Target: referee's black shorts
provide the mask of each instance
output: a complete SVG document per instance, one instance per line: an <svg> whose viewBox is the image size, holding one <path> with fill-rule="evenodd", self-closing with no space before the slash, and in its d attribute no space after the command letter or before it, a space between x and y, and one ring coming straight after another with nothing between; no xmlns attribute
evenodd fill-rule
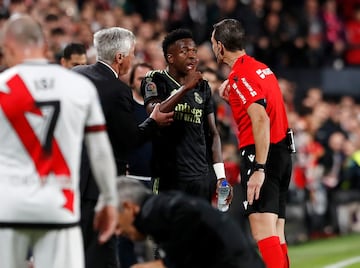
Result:
<svg viewBox="0 0 360 268"><path fill-rule="evenodd" d="M259 200L255 201L252 206L248 205L245 211L247 215L256 212L268 212L277 214L279 218L285 218L286 202L289 184L291 179L292 165L291 155L288 149L286 139L276 144L271 144L269 150L268 158L266 164L265 180L260 192ZM241 183L245 193L247 193L247 183L253 171L253 166L255 159L255 145L249 145L240 149L241 162L240 166L241 178ZM245 200L247 195L244 195Z"/></svg>

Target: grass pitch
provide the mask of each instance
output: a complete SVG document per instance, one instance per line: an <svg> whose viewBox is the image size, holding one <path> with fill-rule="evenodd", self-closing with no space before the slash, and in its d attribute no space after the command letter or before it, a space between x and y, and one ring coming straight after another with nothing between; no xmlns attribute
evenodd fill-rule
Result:
<svg viewBox="0 0 360 268"><path fill-rule="evenodd" d="M289 253L291 265L291 268L360 268L360 233L343 236L311 241L296 245L289 246Z"/></svg>

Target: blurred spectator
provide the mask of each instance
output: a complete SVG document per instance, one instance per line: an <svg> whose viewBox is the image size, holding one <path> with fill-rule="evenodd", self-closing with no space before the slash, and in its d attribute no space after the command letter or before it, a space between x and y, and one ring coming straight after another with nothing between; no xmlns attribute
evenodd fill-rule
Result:
<svg viewBox="0 0 360 268"><path fill-rule="evenodd" d="M327 148L325 150L325 154L320 158L319 162L324 168L324 172L322 180L321 179L322 184L325 188L327 196L328 204L324 221L327 222L325 232L337 232L338 228L336 216L336 199L334 199L335 194L340 183L342 175L342 166L345 160L345 156L343 151L343 147L346 140L346 137L343 132L338 131L333 133L329 136Z"/></svg>
<svg viewBox="0 0 360 268"><path fill-rule="evenodd" d="M217 71L208 67L201 67L198 69L202 72L204 80L207 80L211 89L213 102L214 106L214 113L217 125L218 130L222 141L230 142L237 144L236 135L237 131L237 127L233 117L231 109L228 103L222 99L219 95L219 88L221 83L226 79L220 75Z"/></svg>
<svg viewBox="0 0 360 268"><path fill-rule="evenodd" d="M344 133L338 131L333 133L329 136L327 148L325 150L325 154L321 157L320 162L324 168L324 176L322 180L323 184L329 189L336 188L339 184L340 179L341 175L341 170L343 162L345 157L342 149L346 138Z"/></svg>
<svg viewBox="0 0 360 268"><path fill-rule="evenodd" d="M285 106L287 113L294 112L295 110L295 95L296 85L292 82L284 78L279 78L278 80L279 86L281 90L283 97Z"/></svg>
<svg viewBox="0 0 360 268"><path fill-rule="evenodd" d="M127 175L135 175L139 179L141 179L144 183L150 187L151 173L151 165L150 167L152 147L151 142L147 142L132 151L129 155L128 162ZM133 66L130 72L129 84L131 88L134 102L133 106L134 108L134 114L137 124L141 124L148 116L148 115L144 106L144 100L140 90L141 82L145 77L147 73L153 69L153 67L146 63L138 63Z"/></svg>
<svg viewBox="0 0 360 268"><path fill-rule="evenodd" d="M334 103L328 102L322 102L316 106L312 114L313 130L313 134L315 135L315 139L319 142L326 148L329 146L328 141L331 134L335 132L343 132L343 131L339 123L338 111L338 107Z"/></svg>
<svg viewBox="0 0 360 268"><path fill-rule="evenodd" d="M284 55L283 57L284 49L284 35L281 26L281 22L279 14L272 12L268 13L264 19L262 27L262 32L258 40L255 45L255 50L254 52L258 59L262 61L266 64L275 68L279 67L284 65Z"/></svg>
<svg viewBox="0 0 360 268"><path fill-rule="evenodd" d="M69 69L73 68L74 66L87 64L86 50L84 45L83 44L75 43L68 43L70 44L66 45L63 51L63 54L60 59L60 64L65 67Z"/></svg>
<svg viewBox="0 0 360 268"><path fill-rule="evenodd" d="M212 32L213 28L213 24L214 24L220 20L226 18L235 18L240 19L240 18L245 20L247 15L247 11L246 13L245 11L243 15L242 9L245 8L238 0L215 0L217 1L213 1L208 5L206 17L207 17L207 39L208 39ZM260 23L258 20L259 30L260 28ZM250 26L251 24L253 22L250 22Z"/></svg>
<svg viewBox="0 0 360 268"><path fill-rule="evenodd" d="M315 87L311 87L306 91L306 95L302 102L303 109L306 109L310 111L313 111L315 107L323 101L323 93L321 88Z"/></svg>
<svg viewBox="0 0 360 268"><path fill-rule="evenodd" d="M356 5L355 6L353 12L352 18L347 22L345 26L345 30L347 35L347 44L348 48L346 54L346 60L347 64L352 65L360 65L360 3Z"/></svg>
<svg viewBox="0 0 360 268"><path fill-rule="evenodd" d="M338 9L336 0L326 0L322 6L322 18L324 22L325 38L325 46L327 57L327 65L332 66L338 69L342 68L344 65L343 59L345 50L345 37L344 24L341 18L338 13Z"/></svg>

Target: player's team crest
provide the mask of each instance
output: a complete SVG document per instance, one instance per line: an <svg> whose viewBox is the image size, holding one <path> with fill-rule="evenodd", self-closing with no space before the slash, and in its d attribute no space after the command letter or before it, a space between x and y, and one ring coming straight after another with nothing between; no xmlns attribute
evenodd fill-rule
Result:
<svg viewBox="0 0 360 268"><path fill-rule="evenodd" d="M195 100L198 104L202 104L203 102L203 100L201 96L196 92L194 94Z"/></svg>
<svg viewBox="0 0 360 268"><path fill-rule="evenodd" d="M153 82L148 82L145 87L145 96L148 97L156 96L158 95L157 90L156 84Z"/></svg>

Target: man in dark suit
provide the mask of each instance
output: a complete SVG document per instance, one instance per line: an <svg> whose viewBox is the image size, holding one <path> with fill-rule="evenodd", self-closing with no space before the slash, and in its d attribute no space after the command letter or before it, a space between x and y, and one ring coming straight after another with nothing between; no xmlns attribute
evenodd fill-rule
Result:
<svg viewBox="0 0 360 268"><path fill-rule="evenodd" d="M117 231L135 241L141 241L150 235L159 247L159 252L163 252L160 259L148 262L136 264L132 268L218 268L265 268L263 261L243 231L227 213L223 213L214 208L205 199L186 194L182 191L166 191L154 194L137 180L125 177L120 177L117 182L118 198L118 220Z"/></svg>
<svg viewBox="0 0 360 268"><path fill-rule="evenodd" d="M129 71L134 54L135 46L135 37L132 32L122 28L116 27L100 30L94 34L94 45L97 51L97 61L94 65L80 66L76 66L73 70L88 77L95 85L98 92L105 117L109 136L115 158L118 176L126 173L127 158L130 151L150 138L159 125L166 125L172 122L173 113L161 113L158 105L153 113L142 124L137 125L133 112L133 101L131 89L123 82L118 78ZM84 149L80 177L81 203L82 214L81 219L81 225L83 233L86 264L86 268L108 268L118 267L116 253L116 238L114 237L104 245L99 245L97 241L97 235L93 229L94 208L98 198L99 193L96 185L94 182L86 154Z"/></svg>

